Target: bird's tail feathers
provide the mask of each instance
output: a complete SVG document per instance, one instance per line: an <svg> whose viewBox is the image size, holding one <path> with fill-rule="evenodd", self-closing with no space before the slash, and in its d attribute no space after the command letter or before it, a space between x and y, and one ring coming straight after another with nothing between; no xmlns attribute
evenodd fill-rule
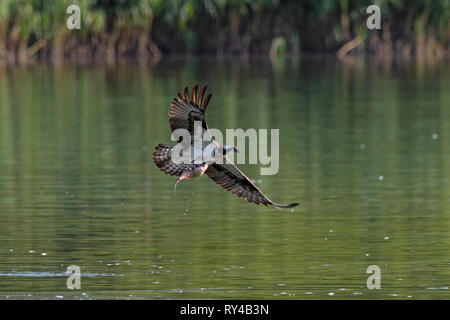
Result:
<svg viewBox="0 0 450 320"><path fill-rule="evenodd" d="M156 151L153 154L153 160L156 166L162 171L167 174L174 176L180 176L183 172L183 167L172 162L171 158L171 154L173 146L163 144L159 143L155 148Z"/></svg>
<svg viewBox="0 0 450 320"><path fill-rule="evenodd" d="M153 159L156 165L163 164L171 160L171 154L172 146L159 143L155 148L156 151L153 154Z"/></svg>

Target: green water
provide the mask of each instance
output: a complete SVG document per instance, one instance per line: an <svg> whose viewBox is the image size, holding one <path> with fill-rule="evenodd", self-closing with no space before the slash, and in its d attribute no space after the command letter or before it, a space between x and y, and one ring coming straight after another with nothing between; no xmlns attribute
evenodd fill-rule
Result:
<svg viewBox="0 0 450 320"><path fill-rule="evenodd" d="M332 59L303 59L299 61L218 61L212 60L166 60L155 66L127 64L112 66L56 66L0 67L0 299L188 298L327 299L448 299L450 282L450 72L449 62L396 63L355 61L341 62ZM153 148L158 142L169 143L170 133L167 121L167 108L177 91L196 82L208 84L213 96L207 111L208 125L215 128L280 128L280 167L277 176L260 176L260 165L240 166L272 200L282 203L301 202L294 210L277 210L248 203L222 190L206 177L180 182L174 195L174 178L160 172L152 163ZM81 290L67 290L65 271L70 264L81 267ZM366 285L368 265L378 265L381 271L381 290L369 290Z"/></svg>

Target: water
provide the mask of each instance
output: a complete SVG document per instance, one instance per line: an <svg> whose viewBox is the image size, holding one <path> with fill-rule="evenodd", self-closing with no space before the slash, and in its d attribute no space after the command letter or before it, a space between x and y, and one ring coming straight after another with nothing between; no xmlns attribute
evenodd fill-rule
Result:
<svg viewBox="0 0 450 320"><path fill-rule="evenodd" d="M332 59L303 59L299 61L222 61L198 60L166 60L155 66L124 64L113 66L31 66L24 68L0 67L0 299L84 299L107 298L134 299L180 298L337 299L449 299L450 266L450 71L448 62L397 63L354 61L339 62ZM197 83L208 83L213 96L207 111L208 125L215 128L280 128L280 169L276 176L260 176L260 165L240 166L272 200L282 203L301 202L293 211L256 206L225 192L206 177L180 182L174 195L174 178L161 173L152 163L153 147L159 142L168 143L171 136L166 117L169 103L179 89ZM66 289L68 265L78 265L81 269L81 290ZM378 265L381 271L381 290L369 290L366 286L369 265Z"/></svg>

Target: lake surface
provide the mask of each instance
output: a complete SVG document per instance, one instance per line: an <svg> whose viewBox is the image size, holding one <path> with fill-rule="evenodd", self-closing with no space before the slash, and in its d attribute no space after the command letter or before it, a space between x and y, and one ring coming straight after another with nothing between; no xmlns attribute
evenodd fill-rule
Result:
<svg viewBox="0 0 450 320"><path fill-rule="evenodd" d="M370 62L359 60L342 62L327 58L306 58L298 61L218 61L213 59L167 60L152 66L129 63L112 66L56 66L0 67L0 299L165 299L169 298L220 299L449 299L450 273L450 69L448 62ZM159 171L152 162L153 147L170 141L167 112L170 101L184 86L208 83L213 96L207 111L208 125L214 128L280 128L280 165L278 175L260 176L260 164L240 166L272 200L282 203L301 202L294 210L278 210L249 203L224 191L206 177L180 182L174 195L174 178ZM81 270L81 290L69 290L66 285L68 265L78 265ZM379 266L381 273L381 290L369 290L366 285L369 265Z"/></svg>

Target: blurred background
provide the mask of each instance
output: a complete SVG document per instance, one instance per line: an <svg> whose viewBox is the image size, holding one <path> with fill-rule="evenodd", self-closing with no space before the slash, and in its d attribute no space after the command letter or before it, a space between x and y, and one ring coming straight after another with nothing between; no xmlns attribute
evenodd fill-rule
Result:
<svg viewBox="0 0 450 320"><path fill-rule="evenodd" d="M444 0L243 0L18 0L2 0L0 4L0 60L24 62L29 59L50 60L72 59L81 60L113 60L125 57L156 60L166 55L205 54L221 56L230 55L245 57L251 55L269 56L286 55L298 56L303 53L334 53L347 43L352 43L353 54L370 54L380 56L398 55L404 57L416 56L441 57L448 54L450 46L450 0ZM81 30L70 30L66 27L67 7L75 3L81 8ZM378 5L381 10L381 30L367 30L366 23L369 16L365 9L372 4Z"/></svg>
<svg viewBox="0 0 450 320"><path fill-rule="evenodd" d="M226 298L243 299L450 299L450 125L449 0L413 0L369 1L360 0L250 1L226 0L84 0L0 0L0 299L117 299ZM151 160L155 144L170 143L167 109L177 92L196 83L207 84L212 96L206 116L210 128L280 129L280 170L275 176L260 176L260 164L239 166L273 200L282 203L301 202L297 208L282 211L251 204L222 190L206 177L180 182L174 195L174 178L161 173ZM381 7L381 30L366 29L367 7L374 3ZM66 8L75 3L81 8L81 30L68 30ZM81 290L68 290L66 269L70 264L81 267ZM370 264L381 268L381 290L369 290L366 285Z"/></svg>

